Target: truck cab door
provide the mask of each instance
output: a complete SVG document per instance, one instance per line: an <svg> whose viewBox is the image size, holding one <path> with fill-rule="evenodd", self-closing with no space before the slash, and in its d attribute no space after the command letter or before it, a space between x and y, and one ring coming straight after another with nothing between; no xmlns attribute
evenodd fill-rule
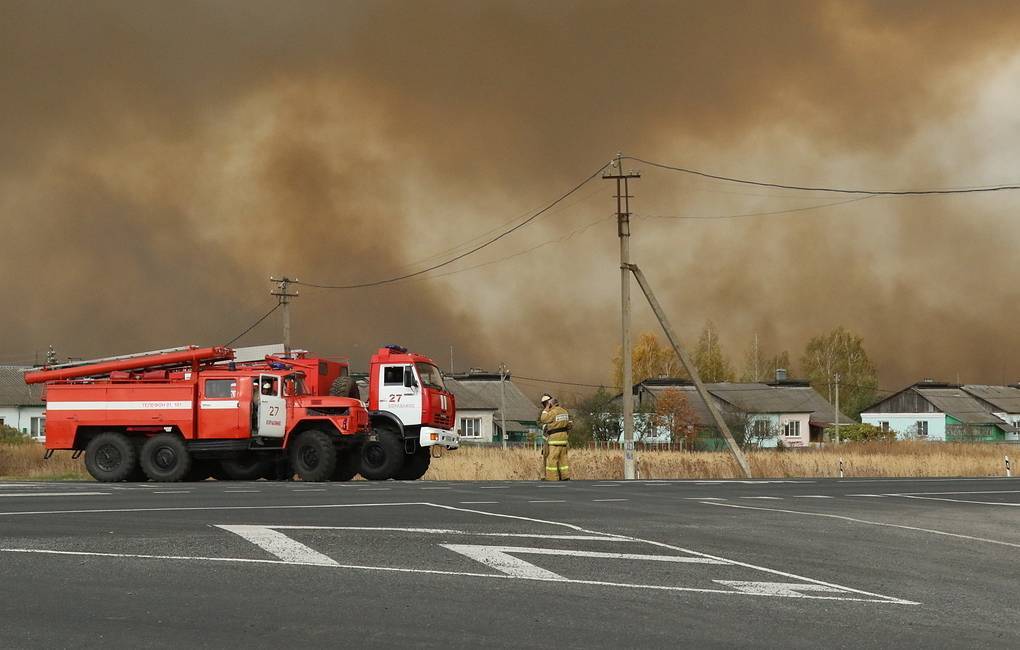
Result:
<svg viewBox="0 0 1020 650"><path fill-rule="evenodd" d="M257 432L259 436L277 438L284 437L286 429L286 400L281 396L282 378L278 376L264 374L259 376L258 388L258 423Z"/></svg>
<svg viewBox="0 0 1020 650"><path fill-rule="evenodd" d="M385 364L380 367L381 376L379 380L379 410L390 412L397 416L405 426L421 424L422 405L421 400L421 388L412 365L401 362L401 364Z"/></svg>

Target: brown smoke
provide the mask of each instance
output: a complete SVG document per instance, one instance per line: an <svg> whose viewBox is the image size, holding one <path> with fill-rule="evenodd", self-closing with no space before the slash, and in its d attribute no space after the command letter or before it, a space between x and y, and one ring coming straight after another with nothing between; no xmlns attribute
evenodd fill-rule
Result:
<svg viewBox="0 0 1020 650"><path fill-rule="evenodd" d="M1017 3L899 2L676 3L672 2L305 2L51 3L7 1L0 20L0 269L5 280L0 362L28 359L52 342L63 355L86 356L230 339L271 306L267 276L284 273L314 282L350 283L421 268L407 265L451 248L542 205L620 151L738 175L818 184L892 187L976 184L1020 179L1006 164L1016 136L1006 127L987 134L984 120L1011 115L979 100L1016 70ZM785 216L706 222L635 219L634 254L689 341L708 317L718 323L730 356L738 361L755 331L768 346L798 355L807 337L841 323L862 333L887 386L928 375L991 382L1020 379L1012 360L1020 342L1011 318L1015 196L935 199L874 199ZM613 209L610 184L598 180L538 222L443 272L499 260L551 240L563 240L504 261L437 279L346 292L303 290L293 310L296 341L319 352L351 355L358 364L380 343L400 342L433 355L445 368L453 344L458 368L508 361L516 374L606 382L619 328L615 225L610 220L584 228ZM633 191L639 214L733 214L811 205L801 195L703 181L645 168ZM242 343L275 341L279 325L273 317ZM654 329L636 294L637 329Z"/></svg>

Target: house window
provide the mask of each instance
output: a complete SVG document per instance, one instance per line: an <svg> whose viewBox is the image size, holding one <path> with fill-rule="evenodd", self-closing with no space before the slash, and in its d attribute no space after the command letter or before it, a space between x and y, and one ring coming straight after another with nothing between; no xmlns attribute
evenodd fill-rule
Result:
<svg viewBox="0 0 1020 650"><path fill-rule="evenodd" d="M0 417L0 426L4 426L5 422L4 418L2 417Z"/></svg>
<svg viewBox="0 0 1020 650"><path fill-rule="evenodd" d="M887 433L890 431L890 423L887 421L880 421L879 423L879 427L882 432Z"/></svg>
<svg viewBox="0 0 1020 650"><path fill-rule="evenodd" d="M41 417L30 417L30 427L31 437L39 439L45 438L45 416Z"/></svg>
<svg viewBox="0 0 1020 650"><path fill-rule="evenodd" d="M460 423L461 435L464 437L473 438L477 438L481 436L481 418L461 418Z"/></svg>
<svg viewBox="0 0 1020 650"><path fill-rule="evenodd" d="M753 424L753 432L755 436L759 437L763 437L768 436L769 432L769 422L765 420L755 420Z"/></svg>
<svg viewBox="0 0 1020 650"><path fill-rule="evenodd" d="M916 422L916 430L919 437L928 437L928 421L921 420Z"/></svg>
<svg viewBox="0 0 1020 650"><path fill-rule="evenodd" d="M784 423L783 428L783 433L784 437L796 437L800 435L800 420L791 420Z"/></svg>

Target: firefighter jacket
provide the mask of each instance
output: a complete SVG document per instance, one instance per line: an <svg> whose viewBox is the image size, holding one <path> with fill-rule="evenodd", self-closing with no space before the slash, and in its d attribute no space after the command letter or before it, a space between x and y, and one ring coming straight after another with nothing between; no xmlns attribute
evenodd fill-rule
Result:
<svg viewBox="0 0 1020 650"><path fill-rule="evenodd" d="M556 433L569 431L572 426L568 412L562 407L557 405L546 409L541 413L539 421L546 436Z"/></svg>

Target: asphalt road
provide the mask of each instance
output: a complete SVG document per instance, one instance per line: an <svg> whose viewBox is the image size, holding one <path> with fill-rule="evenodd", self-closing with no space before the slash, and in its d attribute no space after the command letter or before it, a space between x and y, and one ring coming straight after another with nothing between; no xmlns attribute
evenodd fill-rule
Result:
<svg viewBox="0 0 1020 650"><path fill-rule="evenodd" d="M568 482L356 482L335 484L206 482L185 484L0 483L0 648L179 647L557 647L1020 647L1020 481L1012 479L854 480Z"/></svg>

